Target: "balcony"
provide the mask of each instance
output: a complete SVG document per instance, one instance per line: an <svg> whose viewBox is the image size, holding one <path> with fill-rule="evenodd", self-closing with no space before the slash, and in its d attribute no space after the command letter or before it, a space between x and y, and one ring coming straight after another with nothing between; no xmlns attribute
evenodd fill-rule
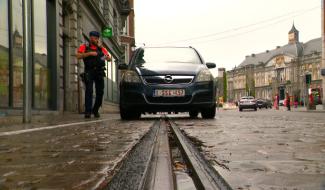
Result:
<svg viewBox="0 0 325 190"><path fill-rule="evenodd" d="M130 5L128 0L115 0L117 5L118 11L119 11L121 15L126 16L130 13L131 9Z"/></svg>

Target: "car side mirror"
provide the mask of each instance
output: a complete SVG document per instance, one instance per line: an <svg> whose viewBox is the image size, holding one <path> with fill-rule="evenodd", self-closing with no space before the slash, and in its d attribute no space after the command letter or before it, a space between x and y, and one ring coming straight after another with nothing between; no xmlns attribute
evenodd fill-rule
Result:
<svg viewBox="0 0 325 190"><path fill-rule="evenodd" d="M128 65L124 63L120 64L118 66L119 71L120 70L124 70L128 69Z"/></svg>
<svg viewBox="0 0 325 190"><path fill-rule="evenodd" d="M206 65L209 69L215 68L216 66L216 64L215 63L207 62Z"/></svg>

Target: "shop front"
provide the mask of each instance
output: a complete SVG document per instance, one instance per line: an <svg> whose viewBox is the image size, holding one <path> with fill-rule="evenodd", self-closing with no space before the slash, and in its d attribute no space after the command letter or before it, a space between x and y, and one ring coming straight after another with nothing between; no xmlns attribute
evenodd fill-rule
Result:
<svg viewBox="0 0 325 190"><path fill-rule="evenodd" d="M23 44L23 0L0 0L0 108L5 110L12 109L22 109L23 105L23 88L24 84L23 77ZM32 105L33 109L52 109L51 100L51 80L54 76L50 74L50 70L52 62L49 61L48 56L48 47L51 47L48 43L48 17L47 13L48 9L48 1L38 1L35 0L31 1L32 9L32 55L28 55L32 57Z"/></svg>

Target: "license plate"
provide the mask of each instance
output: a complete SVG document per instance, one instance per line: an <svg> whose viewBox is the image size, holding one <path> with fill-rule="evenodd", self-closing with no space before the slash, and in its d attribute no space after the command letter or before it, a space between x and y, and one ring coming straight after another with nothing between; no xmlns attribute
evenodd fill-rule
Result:
<svg viewBox="0 0 325 190"><path fill-rule="evenodd" d="M154 90L154 92L153 96L156 97L181 97L185 96L185 90L183 89L160 89L158 90Z"/></svg>

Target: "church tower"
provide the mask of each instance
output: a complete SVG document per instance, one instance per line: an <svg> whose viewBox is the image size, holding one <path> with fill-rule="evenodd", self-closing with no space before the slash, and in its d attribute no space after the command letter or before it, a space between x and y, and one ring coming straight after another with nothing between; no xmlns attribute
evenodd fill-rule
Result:
<svg viewBox="0 0 325 190"><path fill-rule="evenodd" d="M299 42L299 31L295 28L294 23L291 29L288 34L289 42L289 44L293 44Z"/></svg>

